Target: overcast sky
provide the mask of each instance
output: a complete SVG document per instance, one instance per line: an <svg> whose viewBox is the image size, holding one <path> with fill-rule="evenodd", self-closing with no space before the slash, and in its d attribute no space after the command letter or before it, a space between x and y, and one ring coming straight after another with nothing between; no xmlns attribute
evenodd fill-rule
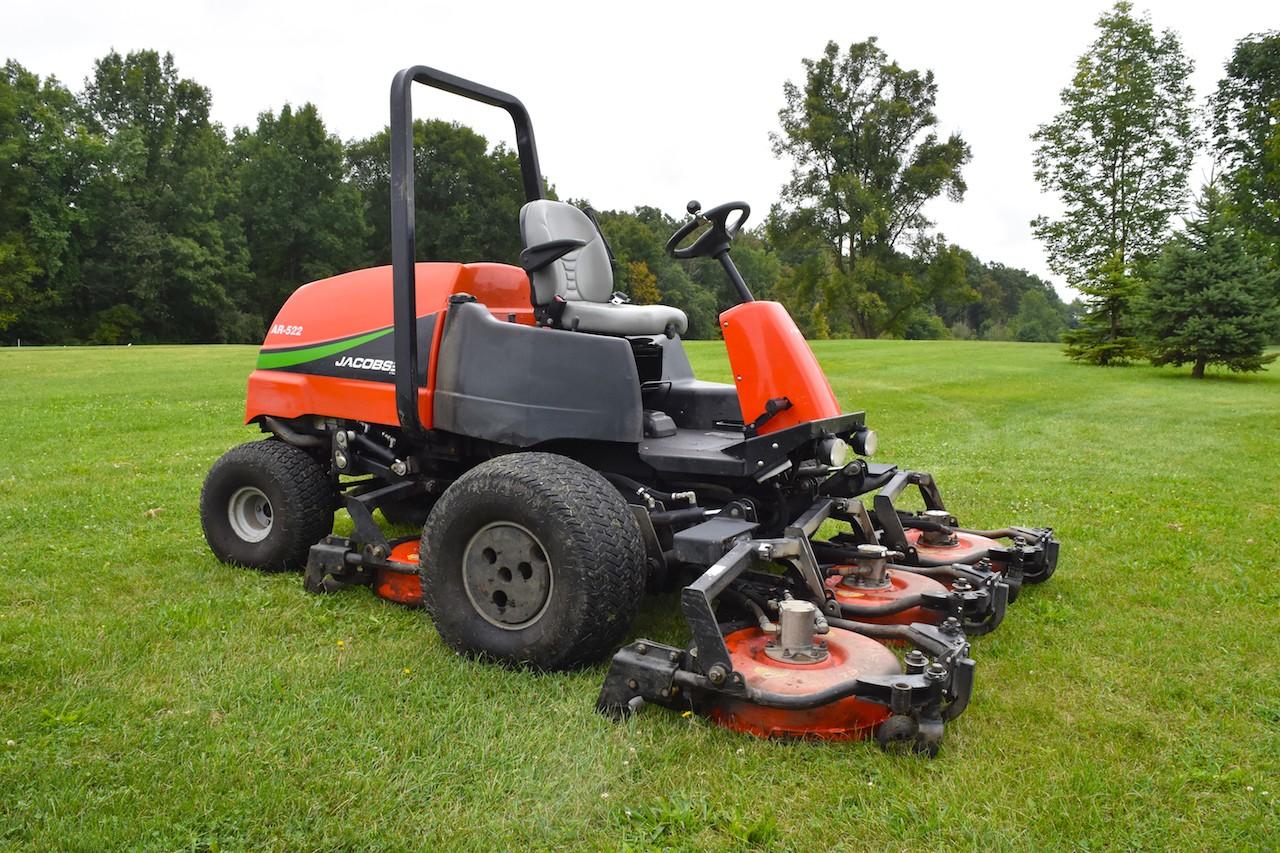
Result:
<svg viewBox="0 0 1280 853"><path fill-rule="evenodd" d="M251 124L259 111L313 101L331 130L346 140L371 134L387 123L389 82L396 69L422 63L513 93L530 108L543 170L562 197L587 198L599 209L652 205L678 215L691 197L707 205L741 198L763 216L789 173L771 154L768 133L776 127L784 80L801 78L801 58L817 56L830 38L844 46L875 34L892 60L937 74L939 132L959 131L972 147L973 159L964 172L969 191L962 203L936 201L926 210L949 239L988 259L1020 266L1054 280L1027 223L1035 214L1054 210L1033 181L1031 132L1055 113L1075 60L1093 38L1093 22L1110 3L975 2L857 3L778 2L760 3L457 2L208 2L78 2L7 0L0 16L0 57L15 58L35 73L54 74L76 90L105 51L151 48L174 53L179 71L212 89L214 117L228 127ZM1137 10L1149 9L1157 28L1173 27L1197 67L1193 81L1200 99L1211 91L1238 38L1280 26L1275 2L1139 0ZM414 114L460 121L512 146L515 139L505 113L418 87ZM1198 184L1209 164L1202 157L1191 177Z"/></svg>

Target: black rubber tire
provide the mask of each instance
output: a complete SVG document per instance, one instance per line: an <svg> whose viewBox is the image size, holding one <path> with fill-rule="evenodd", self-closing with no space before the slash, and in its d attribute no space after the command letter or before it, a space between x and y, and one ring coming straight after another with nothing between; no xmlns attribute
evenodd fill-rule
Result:
<svg viewBox="0 0 1280 853"><path fill-rule="evenodd" d="M597 472L567 457L545 453L514 453L484 462L457 479L441 496L426 522L419 551L424 602L443 641L460 653L545 670L569 669L592 663L613 652L622 641L640 605L646 578L645 551L638 523L620 493ZM522 525L541 542L551 567L551 592L544 611L529 625L514 629L498 627L481 616L467 594L463 578L463 555L475 532L497 520Z"/></svg>
<svg viewBox="0 0 1280 853"><path fill-rule="evenodd" d="M919 728L915 719L904 715L892 715L879 724L875 730L874 736L881 748L887 752L905 746L912 749L917 737Z"/></svg>
<svg viewBox="0 0 1280 853"><path fill-rule="evenodd" d="M1045 566L1037 571L1028 571L1024 569L1023 580L1024 584L1041 584L1047 581L1052 577L1057 567L1056 562L1051 566Z"/></svg>
<svg viewBox="0 0 1280 853"><path fill-rule="evenodd" d="M222 562L267 571L299 569L305 566L310 547L332 531L334 522L334 493L331 480L319 463L305 451L275 438L240 445L228 451L214 464L206 478L200 497L201 522L209 547ZM229 518L229 505L234 495L243 487L254 487L267 497L271 510L271 529L261 541L248 541L235 531Z"/></svg>
<svg viewBox="0 0 1280 853"><path fill-rule="evenodd" d="M435 502L435 498L427 495L422 495L411 499L385 502L379 508L386 520L392 525L410 527L421 529L425 523Z"/></svg>

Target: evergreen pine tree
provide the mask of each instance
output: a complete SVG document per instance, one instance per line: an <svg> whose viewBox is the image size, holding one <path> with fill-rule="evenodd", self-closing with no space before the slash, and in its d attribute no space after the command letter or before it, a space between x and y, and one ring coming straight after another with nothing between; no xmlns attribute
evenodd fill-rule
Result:
<svg viewBox="0 0 1280 853"><path fill-rule="evenodd" d="M1080 319L1080 324L1063 335L1066 354L1070 359L1104 365L1125 364L1140 356L1141 351L1130 306L1133 299L1141 290L1140 281L1126 265L1121 254L1117 252L1101 264L1095 275L1076 286L1086 297L1087 309Z"/></svg>
<svg viewBox="0 0 1280 853"><path fill-rule="evenodd" d="M1264 347L1280 321L1274 295L1276 274L1249 254L1245 237L1227 215L1222 193L1210 184L1197 202L1195 216L1187 220L1185 230L1170 240L1154 268L1152 280L1140 305L1142 333L1153 365L1192 363L1192 376L1202 379L1207 364L1222 364L1234 371L1258 371L1277 356L1265 354Z"/></svg>

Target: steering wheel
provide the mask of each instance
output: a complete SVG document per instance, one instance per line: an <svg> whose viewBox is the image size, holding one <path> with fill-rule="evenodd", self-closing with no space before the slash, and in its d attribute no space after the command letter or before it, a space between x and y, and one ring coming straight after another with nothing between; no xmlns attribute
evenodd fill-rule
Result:
<svg viewBox="0 0 1280 853"><path fill-rule="evenodd" d="M676 231L666 244L666 250L673 258L686 259L711 256L715 257L726 252L750 214L750 205L740 201L725 203L700 214L701 206L697 201L690 201L687 207L688 212L693 215L692 219ZM710 226L688 246L678 249L679 244L704 225ZM727 221L734 212L740 214L732 224Z"/></svg>

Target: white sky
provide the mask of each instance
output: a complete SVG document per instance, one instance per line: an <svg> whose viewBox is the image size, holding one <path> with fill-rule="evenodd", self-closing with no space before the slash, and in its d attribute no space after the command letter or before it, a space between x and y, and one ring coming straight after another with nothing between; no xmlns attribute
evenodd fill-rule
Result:
<svg viewBox="0 0 1280 853"><path fill-rule="evenodd" d="M68 2L64 0L6 0L0 16L0 58L15 58L35 73L56 75L75 90L106 50L153 48L174 53L180 72L212 89L214 117L228 127L251 124L259 111L314 101L331 130L345 139L367 136L387 123L389 79L401 67L423 63L513 93L530 108L543 169L563 197L588 198L599 209L652 205L681 216L686 200L697 197L706 206L738 198L754 205L758 223L788 176L788 166L772 157L767 133L776 128L784 80L802 77L801 58L818 56L829 38L846 45L875 34L890 57L907 67L935 71L941 134L959 130L974 150L965 174L969 189L963 203L935 202L926 210L949 239L983 257L1052 277L1027 223L1034 215L1054 209L1033 181L1031 132L1059 109L1058 92L1070 78L1074 61L1093 38L1093 22L1110 2L841 2L697 3L519 2L271 2L172 0L165 2ZM1150 9L1156 27L1177 29L1197 69L1193 81L1201 100L1212 90L1237 38L1280 26L1280 6L1244 0L1138 0L1137 10ZM515 139L503 112L418 86L414 113L469 123L493 141ZM1209 165L1202 157L1191 176L1198 185Z"/></svg>

